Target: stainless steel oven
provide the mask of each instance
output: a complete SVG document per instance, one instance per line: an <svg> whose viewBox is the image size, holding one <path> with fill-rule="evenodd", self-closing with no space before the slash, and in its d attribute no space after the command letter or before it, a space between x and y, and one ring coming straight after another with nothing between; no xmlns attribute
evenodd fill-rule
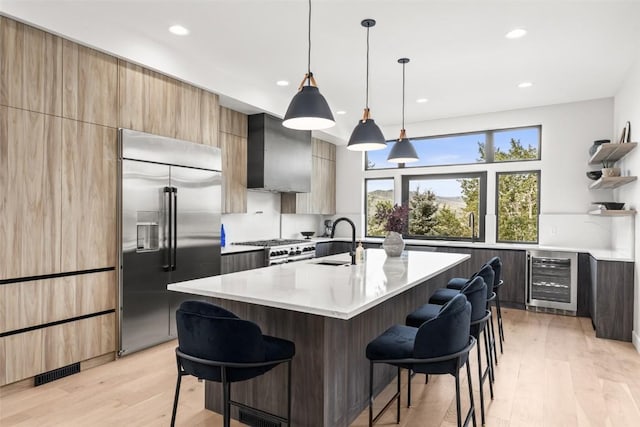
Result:
<svg viewBox="0 0 640 427"><path fill-rule="evenodd" d="M542 311L549 311L564 314L575 315L577 307L577 253L554 251L528 251L527 256L528 277L527 282L527 308Z"/></svg>
<svg viewBox="0 0 640 427"><path fill-rule="evenodd" d="M266 247L265 255L266 257L265 262L267 266L315 258L316 242L309 239L302 240L296 239L272 239L268 240L241 242L233 243L239 245L262 246Z"/></svg>

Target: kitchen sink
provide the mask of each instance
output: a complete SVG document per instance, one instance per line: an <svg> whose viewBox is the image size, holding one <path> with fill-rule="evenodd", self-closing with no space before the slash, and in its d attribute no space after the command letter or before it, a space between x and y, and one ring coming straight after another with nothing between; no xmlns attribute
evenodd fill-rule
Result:
<svg viewBox="0 0 640 427"><path fill-rule="evenodd" d="M316 262L314 264L322 265L335 266L347 266L351 265L349 261L328 260L327 260Z"/></svg>

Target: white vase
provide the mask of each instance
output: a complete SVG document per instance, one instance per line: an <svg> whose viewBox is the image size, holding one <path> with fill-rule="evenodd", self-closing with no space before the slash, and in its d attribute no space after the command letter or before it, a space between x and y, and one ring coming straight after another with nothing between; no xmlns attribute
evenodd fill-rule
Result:
<svg viewBox="0 0 640 427"><path fill-rule="evenodd" d="M387 256L392 257L399 257L404 249L405 244L401 234L396 232L390 231L385 238L382 244L383 249L384 249Z"/></svg>

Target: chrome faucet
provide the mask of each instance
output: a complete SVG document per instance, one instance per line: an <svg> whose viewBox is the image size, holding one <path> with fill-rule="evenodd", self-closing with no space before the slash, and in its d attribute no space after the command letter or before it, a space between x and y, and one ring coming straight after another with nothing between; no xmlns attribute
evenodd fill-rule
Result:
<svg viewBox="0 0 640 427"><path fill-rule="evenodd" d="M475 234L475 216L474 212L470 212L469 215L469 225L471 229L471 240L472 244L474 242L476 237Z"/></svg>
<svg viewBox="0 0 640 427"><path fill-rule="evenodd" d="M331 238L335 237L334 236L337 224L342 221L345 221L349 223L352 229L352 239L351 250L349 253L351 257L351 264L354 265L356 264L355 258L356 244L356 229L355 225L351 219L344 217L336 219L333 223L333 227L331 233Z"/></svg>

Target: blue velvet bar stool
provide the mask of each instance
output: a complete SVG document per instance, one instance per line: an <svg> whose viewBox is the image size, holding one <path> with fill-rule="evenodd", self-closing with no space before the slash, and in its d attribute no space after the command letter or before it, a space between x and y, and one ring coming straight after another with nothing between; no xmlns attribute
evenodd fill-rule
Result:
<svg viewBox="0 0 640 427"><path fill-rule="evenodd" d="M491 399L493 399L493 387L490 377L490 360L489 339L486 326L491 313L486 309L487 286L482 277L478 276L468 281L466 286L461 291L471 304L472 309L471 316L471 323L470 334L477 340L478 374L480 389L481 418L483 426L485 424L484 395L484 384L488 377ZM433 304L425 304L407 316L406 323L409 326L419 327L423 323L435 317L444 306ZM482 368L480 344L480 336L482 334L484 339L485 355L487 361L485 370ZM410 406L410 387L411 383L409 381L408 396L408 403Z"/></svg>
<svg viewBox="0 0 640 427"><path fill-rule="evenodd" d="M492 285L495 280L495 274L493 268L486 262L478 272L474 273L470 279L460 278L454 278L450 279L447 285L447 289L438 289L429 301L438 304L442 304L448 300L453 295L455 295L455 290L459 290L466 286L467 282L475 277L479 276L483 278L488 287L487 290L487 308L491 314L491 302L495 300L495 294ZM495 381L495 376L493 366L498 364L493 321L493 316L491 316L488 323L489 337L489 349L492 354L491 361L492 366L490 374L492 381Z"/></svg>
<svg viewBox="0 0 640 427"><path fill-rule="evenodd" d="M469 352L477 340L470 335L471 306L464 294L460 293L444 306L435 317L425 322L418 328L402 325L394 325L368 344L366 348L366 356L370 362L369 393L369 427L373 425L393 403L397 399L397 423L400 423L400 393L401 389L400 376L402 368L425 374L449 374L455 377L456 391L457 427L468 426L470 418L476 427L475 410L470 370L468 359ZM374 364L388 364L397 367L397 391L377 415L373 417L373 382ZM461 410L459 370L466 365L470 405L463 424Z"/></svg>
<svg viewBox="0 0 640 427"><path fill-rule="evenodd" d="M203 301L184 301L176 312L176 319L179 345L176 349L176 355L178 374L171 423L171 427L175 425L176 414L182 376L188 375L222 384L223 406L223 426L230 427L230 406L234 405L254 414L258 414L274 422L291 426L291 362L295 352L295 346L293 342L279 338L263 335L258 325L252 322L240 319L233 313L213 304ZM287 379L288 385L287 417L278 416L231 400L231 383L251 379L264 374L281 363L287 363L288 375Z"/></svg>
<svg viewBox="0 0 640 427"><path fill-rule="evenodd" d="M493 268L494 272L494 277L493 290L496 295L495 301L497 314L497 320L499 333L500 343L500 347L501 353L503 353L504 331L499 294L499 290L503 284L503 280L501 279L501 275L502 263L500 258L496 256L490 259L487 263Z"/></svg>

